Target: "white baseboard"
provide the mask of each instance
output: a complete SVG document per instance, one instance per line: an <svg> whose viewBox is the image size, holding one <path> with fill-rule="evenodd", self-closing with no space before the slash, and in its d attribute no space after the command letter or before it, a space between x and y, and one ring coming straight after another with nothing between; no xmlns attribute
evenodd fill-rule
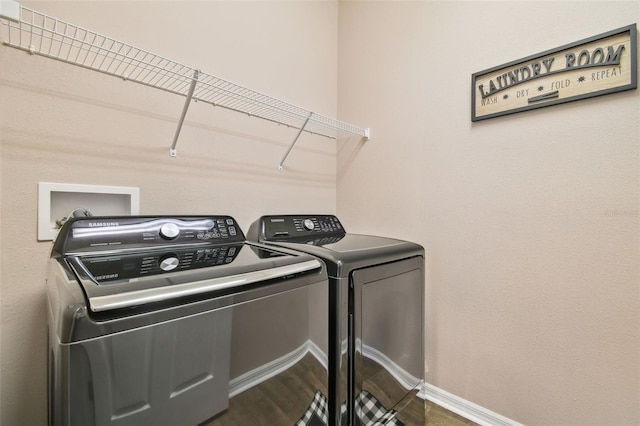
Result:
<svg viewBox="0 0 640 426"><path fill-rule="evenodd" d="M427 383L423 382L410 374L383 353L370 346L362 345L363 355L373 360L384 367L405 389L409 390L421 382L420 387L420 391L417 396L430 401L445 408L482 426L524 426L519 423L491 411L487 409Z"/></svg>
<svg viewBox="0 0 640 426"><path fill-rule="evenodd" d="M417 395L445 408L482 426L523 426L522 424L507 418L478 405L450 393L430 384L424 383L422 391Z"/></svg>
<svg viewBox="0 0 640 426"><path fill-rule="evenodd" d="M523 426L523 425L455 395L428 383L423 382L417 395L482 426ZM229 394L230 398L252 387L257 385L289 368L302 359L307 353L311 353L327 370L328 364L327 356L314 342L307 340L304 344L287 354L281 357L231 380ZM363 355L374 360L381 365L407 389L413 388L418 379L408 373L382 353L364 344Z"/></svg>
<svg viewBox="0 0 640 426"><path fill-rule="evenodd" d="M229 398L230 398L269 379L286 370L302 359L307 353L311 353L323 366L326 369L328 369L328 360L326 355L312 340L307 340L304 344L297 348L293 351L279 358L230 380L229 385Z"/></svg>
<svg viewBox="0 0 640 426"><path fill-rule="evenodd" d="M368 345L362 345L362 355L372 360L386 369L398 382L402 386L406 389L409 390L413 389L419 386L423 383L422 379L417 378L409 373L380 351Z"/></svg>

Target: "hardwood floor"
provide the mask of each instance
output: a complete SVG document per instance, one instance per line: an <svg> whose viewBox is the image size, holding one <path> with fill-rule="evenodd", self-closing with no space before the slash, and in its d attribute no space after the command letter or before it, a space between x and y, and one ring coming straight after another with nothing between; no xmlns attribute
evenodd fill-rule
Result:
<svg viewBox="0 0 640 426"><path fill-rule="evenodd" d="M307 354L303 359L284 372L273 377L237 395L229 400L229 408L224 412L205 422L199 426L292 426L303 416L317 389L327 395L326 371L312 355ZM476 424L437 405L413 395L408 395L395 408L398 412L397 418L407 426L468 426ZM365 377L369 378L363 385L364 389L370 392L388 409L391 397L401 391L393 378L382 367L365 359Z"/></svg>
<svg viewBox="0 0 640 426"><path fill-rule="evenodd" d="M326 371L318 361L308 353L303 359L284 372L273 377L237 395L229 400L229 409L200 426L260 426L293 425L300 419L307 409L316 391L320 390L327 395Z"/></svg>
<svg viewBox="0 0 640 426"><path fill-rule="evenodd" d="M426 414L427 418L426 425L429 426L466 426L477 425L476 423L445 409L442 407L429 401L426 401Z"/></svg>
<svg viewBox="0 0 640 426"><path fill-rule="evenodd" d="M397 418L408 426L471 426L477 424L465 418L447 410L440 406L429 401L424 400L411 393L393 408L398 411ZM391 407L393 403L406 394L406 390L393 378L390 373L379 364L363 356L362 366L363 370L363 389L371 393L386 407Z"/></svg>

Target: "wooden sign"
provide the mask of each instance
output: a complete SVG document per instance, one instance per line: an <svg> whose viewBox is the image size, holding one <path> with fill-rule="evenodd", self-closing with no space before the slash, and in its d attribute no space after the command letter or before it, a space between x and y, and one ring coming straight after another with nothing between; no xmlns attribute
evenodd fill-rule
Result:
<svg viewBox="0 0 640 426"><path fill-rule="evenodd" d="M636 24L628 26L496 67L472 75L472 122L548 106L637 88L637 39Z"/></svg>

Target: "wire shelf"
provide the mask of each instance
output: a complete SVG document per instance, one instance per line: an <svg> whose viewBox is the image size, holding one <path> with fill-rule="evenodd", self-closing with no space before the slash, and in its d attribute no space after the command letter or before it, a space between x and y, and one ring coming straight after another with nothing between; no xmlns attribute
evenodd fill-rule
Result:
<svg viewBox="0 0 640 426"><path fill-rule="evenodd" d="M355 134L368 139L370 130L321 115L192 68L150 52L19 5L20 17L16 20L0 15L2 27L2 41L5 45L26 51L32 54L47 57L179 95L187 97L180 126L189 103L192 99L277 123L334 139L341 133Z"/></svg>

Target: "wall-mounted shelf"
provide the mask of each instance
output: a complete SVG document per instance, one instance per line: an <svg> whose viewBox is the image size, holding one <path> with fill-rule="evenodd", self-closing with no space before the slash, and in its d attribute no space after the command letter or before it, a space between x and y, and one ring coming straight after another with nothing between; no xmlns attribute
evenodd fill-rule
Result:
<svg viewBox="0 0 640 426"><path fill-rule="evenodd" d="M353 134L369 140L370 133L368 128L363 128L315 113L280 100L205 73L198 70L114 39L29 9L12 0L1 0L0 12L3 44L26 51L32 54L51 58L186 97L185 103L170 151L170 156L176 156L176 143L191 99L203 102L298 129L298 133L279 165L280 171L289 153L303 131L335 139L339 133Z"/></svg>

